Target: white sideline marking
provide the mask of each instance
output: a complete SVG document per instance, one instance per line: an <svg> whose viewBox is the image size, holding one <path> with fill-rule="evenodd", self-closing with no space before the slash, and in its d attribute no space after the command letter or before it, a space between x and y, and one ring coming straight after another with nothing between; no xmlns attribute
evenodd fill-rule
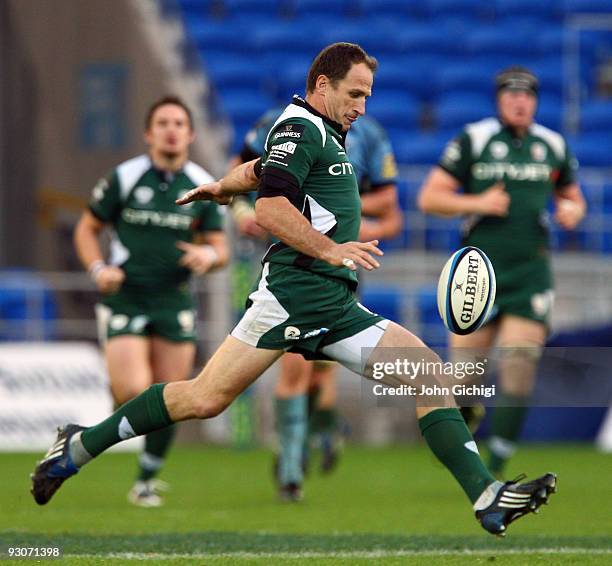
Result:
<svg viewBox="0 0 612 566"><path fill-rule="evenodd" d="M366 551L326 552L320 551L291 553L287 552L236 552L214 553L122 553L78 554L64 554L64 557L101 558L131 560L174 559L237 558L275 558L280 559L303 558L377 558L411 556L480 556L501 555L538 554L553 555L557 554L564 555L579 554L612 555L612 549L566 548L525 548L521 549L457 550L428 550Z"/></svg>

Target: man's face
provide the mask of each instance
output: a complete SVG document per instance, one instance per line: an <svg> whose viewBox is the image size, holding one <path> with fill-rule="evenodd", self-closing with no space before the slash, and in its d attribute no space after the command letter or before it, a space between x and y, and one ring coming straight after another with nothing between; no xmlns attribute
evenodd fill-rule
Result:
<svg viewBox="0 0 612 566"><path fill-rule="evenodd" d="M334 85L329 83L325 93L325 108L328 117L342 125L344 131L348 130L353 122L360 116L365 114L365 101L371 94L373 79L373 73L364 62L352 65L345 78L339 81Z"/></svg>
<svg viewBox="0 0 612 566"><path fill-rule="evenodd" d="M498 95L497 101L499 114L503 122L511 127L520 128L526 128L532 124L537 104L536 96L528 91L520 90L502 89Z"/></svg>
<svg viewBox="0 0 612 566"><path fill-rule="evenodd" d="M174 104L164 104L155 110L150 123L149 127L145 133L145 141L149 146L152 153L159 153L171 158L187 154L188 148L194 138L194 134L190 126L189 118L185 110L181 107Z"/></svg>

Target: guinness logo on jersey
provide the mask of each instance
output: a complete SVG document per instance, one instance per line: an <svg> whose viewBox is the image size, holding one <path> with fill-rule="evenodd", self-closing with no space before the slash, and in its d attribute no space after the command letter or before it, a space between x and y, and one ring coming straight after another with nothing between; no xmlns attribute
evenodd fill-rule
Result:
<svg viewBox="0 0 612 566"><path fill-rule="evenodd" d="M286 125L279 130L280 131L275 132L272 139L275 140L279 138L285 138L300 139L305 129L305 125L295 124L286 124Z"/></svg>
<svg viewBox="0 0 612 566"><path fill-rule="evenodd" d="M504 142L500 141L496 141L491 143L490 148L491 155L496 159L502 159L507 156L509 151L507 146Z"/></svg>
<svg viewBox="0 0 612 566"><path fill-rule="evenodd" d="M545 145L539 142L535 142L530 146L530 151L532 158L536 161L543 162L546 158L547 154L547 150Z"/></svg>
<svg viewBox="0 0 612 566"><path fill-rule="evenodd" d="M136 200L139 204L147 204L152 200L154 195L154 191L151 187L147 186L140 186L135 188L133 193Z"/></svg>

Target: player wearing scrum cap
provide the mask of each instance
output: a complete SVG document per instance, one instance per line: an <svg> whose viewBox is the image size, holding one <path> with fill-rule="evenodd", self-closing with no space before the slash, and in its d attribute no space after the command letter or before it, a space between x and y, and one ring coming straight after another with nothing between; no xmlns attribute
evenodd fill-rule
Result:
<svg viewBox="0 0 612 566"><path fill-rule="evenodd" d="M499 375L502 395L497 398L489 444L490 456L489 467L500 477L520 435L534 381L536 366L547 335L554 294L550 262L547 203L552 196L555 203L554 219L565 229L574 229L585 214L586 205L576 178L577 164L562 135L534 122L538 93L538 79L524 67L514 66L499 72L495 78L498 115L465 126L462 132L448 144L438 165L434 167L421 188L418 204L424 212L446 216L464 215L464 243L484 250L493 263L497 279L497 297L490 322L476 332L466 336L450 335L452 348L489 348L496 344L500 346Z"/></svg>

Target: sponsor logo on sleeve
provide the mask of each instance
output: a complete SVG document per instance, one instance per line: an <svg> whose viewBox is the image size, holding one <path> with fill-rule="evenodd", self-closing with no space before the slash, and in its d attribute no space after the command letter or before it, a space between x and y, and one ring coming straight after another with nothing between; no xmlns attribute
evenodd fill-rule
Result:
<svg viewBox="0 0 612 566"><path fill-rule="evenodd" d="M272 139L273 141L281 138L300 139L305 129L305 126L300 124L286 124L273 134Z"/></svg>

